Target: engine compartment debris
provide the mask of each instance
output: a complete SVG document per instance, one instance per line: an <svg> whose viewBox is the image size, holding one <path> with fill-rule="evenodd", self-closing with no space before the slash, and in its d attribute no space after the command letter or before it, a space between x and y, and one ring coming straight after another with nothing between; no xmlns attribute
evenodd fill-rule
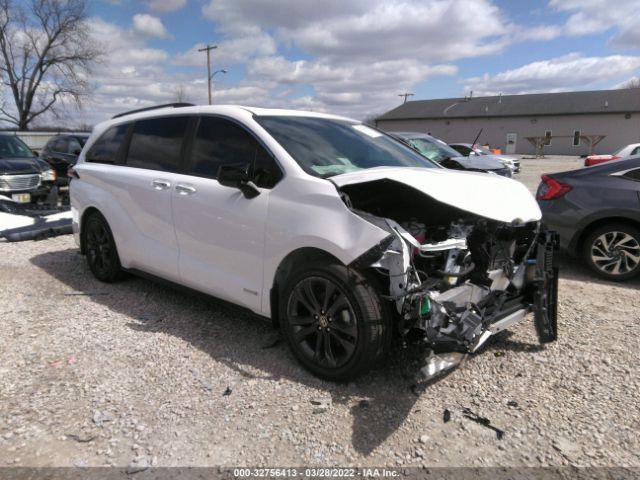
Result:
<svg viewBox="0 0 640 480"><path fill-rule="evenodd" d="M491 426L491 421L487 418L479 415L473 412L469 408L465 407L463 409L463 416L496 432L497 439L502 439L506 432L502 430L492 425Z"/></svg>
<svg viewBox="0 0 640 480"><path fill-rule="evenodd" d="M478 351L491 336L521 321L533 310L539 339L542 343L555 340L557 333L556 317L557 271L553 266L553 256L558 244L555 233L546 231L539 221L525 222L518 218L506 222L478 215L436 200L421 192L395 182L379 181L341 186L342 199L353 212L389 233L388 239L354 262L358 268L371 268L388 287L388 294L382 297L394 304L400 333L404 337L412 331L420 331L427 346L437 353L448 352L472 353ZM462 361L461 357L431 357L421 372L426 380L455 367Z"/></svg>
<svg viewBox="0 0 640 480"><path fill-rule="evenodd" d="M6 198L0 198L0 236L11 242L30 240L39 240L72 233L72 215L68 206L58 207L21 204Z"/></svg>

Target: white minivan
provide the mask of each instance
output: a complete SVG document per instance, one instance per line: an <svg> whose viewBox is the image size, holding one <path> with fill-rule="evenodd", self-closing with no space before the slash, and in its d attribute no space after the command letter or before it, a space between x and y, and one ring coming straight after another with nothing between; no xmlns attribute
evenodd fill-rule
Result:
<svg viewBox="0 0 640 480"><path fill-rule="evenodd" d="M363 373L386 355L394 338L417 332L427 345L439 351L476 352L488 337L524 319L531 312L541 342L556 339L557 272L552 263L556 235L543 229L538 204L523 185L511 179L479 173L465 173L443 169L387 134L351 119L317 113L236 106L186 106L179 104L122 114L96 126L70 175L74 234L93 274L100 280L113 283L127 271L167 280L233 303L272 320L282 332L297 359L318 377L344 381Z"/></svg>

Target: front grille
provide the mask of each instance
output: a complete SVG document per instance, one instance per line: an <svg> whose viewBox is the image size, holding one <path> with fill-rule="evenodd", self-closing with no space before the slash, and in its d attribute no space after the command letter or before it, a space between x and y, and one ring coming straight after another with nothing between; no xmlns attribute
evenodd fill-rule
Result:
<svg viewBox="0 0 640 480"><path fill-rule="evenodd" d="M512 177L512 173L511 169L507 167L507 168L500 169L498 170L494 170L495 173L501 176L509 177L510 178Z"/></svg>
<svg viewBox="0 0 640 480"><path fill-rule="evenodd" d="M38 187L40 183L40 174L23 174L21 175L0 175L0 191L8 192L15 191L20 191L34 189Z"/></svg>

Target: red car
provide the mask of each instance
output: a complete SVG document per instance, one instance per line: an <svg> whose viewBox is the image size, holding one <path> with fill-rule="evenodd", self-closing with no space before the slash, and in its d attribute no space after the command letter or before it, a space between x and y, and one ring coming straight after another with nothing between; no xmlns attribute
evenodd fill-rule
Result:
<svg viewBox="0 0 640 480"><path fill-rule="evenodd" d="M585 157L584 167L595 165L609 161L640 154L640 143L628 145L620 149L613 154L607 155L593 155Z"/></svg>

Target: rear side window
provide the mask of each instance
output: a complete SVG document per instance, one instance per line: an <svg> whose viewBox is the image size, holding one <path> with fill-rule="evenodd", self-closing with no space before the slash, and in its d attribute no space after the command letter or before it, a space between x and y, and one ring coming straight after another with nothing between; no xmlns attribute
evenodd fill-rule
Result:
<svg viewBox="0 0 640 480"><path fill-rule="evenodd" d="M91 147L87 153L85 159L87 162L98 163L105 163L112 164L116 163L118 151L126 135L129 125L127 124L124 124L112 127L105 132Z"/></svg>
<svg viewBox="0 0 640 480"><path fill-rule="evenodd" d="M54 151L62 153L67 153L68 151L68 140L65 138L58 138L55 143L54 146Z"/></svg>
<svg viewBox="0 0 640 480"><path fill-rule="evenodd" d="M640 168L638 169L632 170L625 173L623 177L628 178L636 181L640 181Z"/></svg>
<svg viewBox="0 0 640 480"><path fill-rule="evenodd" d="M245 168L256 185L263 188L272 188L282 177L281 170L271 156L253 136L243 128L235 123L228 120L214 117L202 117L194 141L190 174L216 179L219 168L223 165L236 166Z"/></svg>
<svg viewBox="0 0 640 480"><path fill-rule="evenodd" d="M176 172L180 170L182 144L190 117L173 117L156 118L137 121L134 126L126 162L127 166L169 172Z"/></svg>

